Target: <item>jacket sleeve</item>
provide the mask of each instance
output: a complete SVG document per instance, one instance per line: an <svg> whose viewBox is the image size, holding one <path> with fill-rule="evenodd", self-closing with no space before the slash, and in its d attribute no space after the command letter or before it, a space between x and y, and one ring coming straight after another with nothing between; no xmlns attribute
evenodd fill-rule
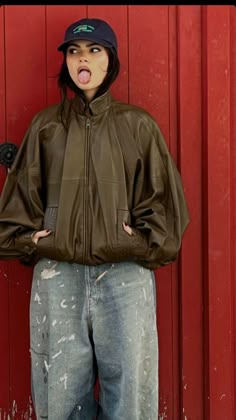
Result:
<svg viewBox="0 0 236 420"><path fill-rule="evenodd" d="M148 268L155 269L161 266L166 265L176 260L181 246L181 242L183 234L189 222L189 215L180 174L168 150L166 143L160 130L157 124L152 120L150 125L143 121L139 125L138 132L138 136L143 158L136 177L132 218L134 226L134 234L143 236L147 242L143 263Z"/></svg>
<svg viewBox="0 0 236 420"><path fill-rule="evenodd" d="M30 256L34 253L36 247L32 240L31 236L33 232L41 229L43 218L43 206L41 198L42 186L40 164L40 151L39 140L33 124L31 124L26 133L17 154L14 162L8 174L4 184L0 199L0 259L4 260L20 258Z"/></svg>

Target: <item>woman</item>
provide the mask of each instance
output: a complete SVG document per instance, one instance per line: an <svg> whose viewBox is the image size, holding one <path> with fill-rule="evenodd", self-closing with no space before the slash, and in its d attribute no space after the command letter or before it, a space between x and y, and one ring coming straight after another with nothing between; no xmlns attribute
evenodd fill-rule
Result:
<svg viewBox="0 0 236 420"><path fill-rule="evenodd" d="M33 119L7 178L1 198L0 217L0 254L2 259L17 258L34 262L34 268L30 307L30 330L32 370L32 389L37 419L47 418L51 420L79 419L122 420L156 420L158 416L158 346L156 320L154 270L176 260L181 244L182 235L189 221L180 175L170 155L158 125L149 113L140 108L114 100L108 90L119 73L116 35L108 23L102 20L84 18L70 25L66 30L64 40L58 47L64 57L58 81L62 94L62 101L39 112ZM99 377L99 402L94 401L94 386ZM67 97L68 89L74 93L72 100Z"/></svg>

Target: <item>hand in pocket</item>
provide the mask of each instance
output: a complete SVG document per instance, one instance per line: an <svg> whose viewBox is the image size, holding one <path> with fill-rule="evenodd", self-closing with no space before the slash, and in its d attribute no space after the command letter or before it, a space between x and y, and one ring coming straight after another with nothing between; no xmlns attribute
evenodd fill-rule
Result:
<svg viewBox="0 0 236 420"><path fill-rule="evenodd" d="M131 237L133 234L133 232L131 227L127 224L125 223L127 222L123 222L123 228L127 234L128 233Z"/></svg>
<svg viewBox="0 0 236 420"><path fill-rule="evenodd" d="M51 231L49 230L41 230L43 231L39 231L33 234L32 239L32 240L36 245L38 241L41 238L46 237L51 234Z"/></svg>

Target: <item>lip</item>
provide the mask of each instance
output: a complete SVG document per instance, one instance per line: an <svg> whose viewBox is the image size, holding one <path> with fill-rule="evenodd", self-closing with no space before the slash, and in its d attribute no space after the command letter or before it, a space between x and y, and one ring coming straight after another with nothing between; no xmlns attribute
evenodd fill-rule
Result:
<svg viewBox="0 0 236 420"><path fill-rule="evenodd" d="M79 75L80 71L85 70L89 72L91 75L91 69L90 71L89 67L85 66L80 66L78 69L78 73Z"/></svg>

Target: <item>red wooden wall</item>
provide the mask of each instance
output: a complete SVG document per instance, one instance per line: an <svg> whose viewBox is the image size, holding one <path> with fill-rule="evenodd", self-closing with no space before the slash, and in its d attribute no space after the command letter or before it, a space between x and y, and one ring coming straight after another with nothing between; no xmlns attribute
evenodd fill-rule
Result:
<svg viewBox="0 0 236 420"><path fill-rule="evenodd" d="M86 16L104 18L112 24L118 36L121 72L112 89L114 96L121 100L139 105L147 109L158 121L171 152L180 170L189 207L191 222L185 234L179 260L175 263L156 271L157 289L157 319L159 335L160 363L160 401L159 420L234 420L236 416L235 357L235 313L236 291L235 285L236 255L235 243L236 227L235 209L236 155L236 8L232 6L176 6L172 5L60 6L0 6L0 142L9 141L19 144L33 115L39 110L59 99L56 80L62 57L55 49L64 36L64 28L73 21ZM0 419L34 419L30 388L29 323L28 316L32 269L24 267L17 261L6 262L0 261ZM4 167L0 166L0 188L6 176Z"/></svg>

